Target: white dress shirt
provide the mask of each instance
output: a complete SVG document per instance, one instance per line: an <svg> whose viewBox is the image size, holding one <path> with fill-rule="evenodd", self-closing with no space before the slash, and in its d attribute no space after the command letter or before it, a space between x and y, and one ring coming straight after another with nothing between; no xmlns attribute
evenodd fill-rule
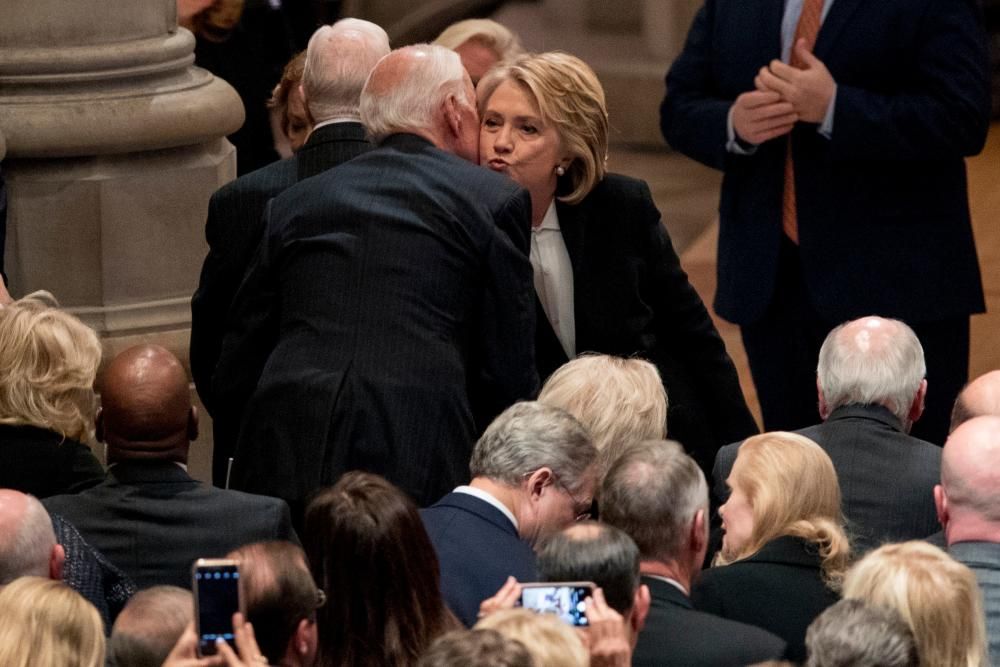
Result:
<svg viewBox="0 0 1000 667"><path fill-rule="evenodd" d="M576 354L573 272L570 259L559 224L554 200L550 205L540 225L532 228L530 259L533 268L535 289L546 315L568 358L573 359Z"/></svg>

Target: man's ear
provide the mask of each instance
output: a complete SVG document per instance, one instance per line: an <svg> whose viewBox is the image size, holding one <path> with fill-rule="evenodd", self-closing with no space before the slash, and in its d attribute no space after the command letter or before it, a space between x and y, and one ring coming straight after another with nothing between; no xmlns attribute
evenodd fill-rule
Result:
<svg viewBox="0 0 1000 667"><path fill-rule="evenodd" d="M948 519L949 521L948 510L948 502L946 492L941 484L934 485L933 493L937 516L942 528L947 529Z"/></svg>
<svg viewBox="0 0 1000 667"><path fill-rule="evenodd" d="M451 137L459 137L462 135L461 104L456 95L453 93L446 96L442 104L444 118L448 126Z"/></svg>
<svg viewBox="0 0 1000 667"><path fill-rule="evenodd" d="M700 564L704 562L709 540L708 523L705 509L697 510L691 523L690 532L688 536L689 544L689 551L693 557L693 562L696 566L691 573L692 577L700 568Z"/></svg>
<svg viewBox="0 0 1000 667"><path fill-rule="evenodd" d="M928 387L928 383L925 377L921 382L913 401L910 407L908 417L913 424L920 419L924 411L925 405L925 401Z"/></svg>
<svg viewBox="0 0 1000 667"><path fill-rule="evenodd" d="M541 496L545 488L553 484L555 480L555 476L551 469L547 467L542 467L530 474L525 483L528 494L531 499L535 500Z"/></svg>
<svg viewBox="0 0 1000 667"><path fill-rule="evenodd" d="M289 646L286 647L286 655L291 652L298 656L301 664L309 664L317 649L318 643L317 627L315 621L304 618L300 620L292 636L289 640Z"/></svg>
<svg viewBox="0 0 1000 667"><path fill-rule="evenodd" d="M633 631L633 636L637 636L642 630L645 624L651 605L651 595L647 585L641 584L636 591L634 597L632 610L629 621Z"/></svg>
<svg viewBox="0 0 1000 667"><path fill-rule="evenodd" d="M199 432L199 414L196 406L191 406L188 415L187 436L189 441L194 441L198 438Z"/></svg>
<svg viewBox="0 0 1000 667"><path fill-rule="evenodd" d="M816 384L818 399L818 408L820 417L822 421L825 421L829 416L832 411L829 409L818 377L817 376Z"/></svg>
<svg viewBox="0 0 1000 667"><path fill-rule="evenodd" d="M105 436L106 434L104 419L103 408L98 408L95 417L95 436L98 441L103 443L106 442Z"/></svg>
<svg viewBox="0 0 1000 667"><path fill-rule="evenodd" d="M51 549L49 563L49 578L56 581L62 581L62 576L63 567L65 560L65 552L63 546L57 543Z"/></svg>

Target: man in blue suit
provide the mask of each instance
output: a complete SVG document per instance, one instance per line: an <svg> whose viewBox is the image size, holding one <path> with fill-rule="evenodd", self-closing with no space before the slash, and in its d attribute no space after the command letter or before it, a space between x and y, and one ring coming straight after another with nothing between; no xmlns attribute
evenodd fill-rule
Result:
<svg viewBox="0 0 1000 667"><path fill-rule="evenodd" d="M819 347L828 331L839 322L873 313L905 321L916 331L926 351L929 384L934 387L916 435L940 444L944 438L950 406L967 377L969 316L985 309L968 208L964 157L980 152L986 137L990 106L986 39L975 0L707 0L694 21L684 49L667 76L667 94L661 109L661 127L670 145L692 158L726 172L721 194L717 313L740 325L768 430L802 428L815 420L814 375Z"/></svg>
<svg viewBox="0 0 1000 667"><path fill-rule="evenodd" d="M589 515L596 482L596 450L585 428L566 411L536 402L518 402L494 420L476 444L469 465L472 478L468 485L458 487L421 514L440 562L442 593L453 612L468 626L475 624L481 602L495 594L510 576L522 582L538 580L533 547L580 518Z"/></svg>

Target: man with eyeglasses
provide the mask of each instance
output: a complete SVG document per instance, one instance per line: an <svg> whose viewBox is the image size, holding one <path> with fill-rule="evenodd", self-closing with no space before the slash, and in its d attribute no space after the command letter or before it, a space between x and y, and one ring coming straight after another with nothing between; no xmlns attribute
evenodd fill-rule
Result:
<svg viewBox="0 0 1000 667"><path fill-rule="evenodd" d="M596 450L586 429L570 413L535 402L518 402L495 419L476 444L470 462L471 482L459 487L421 514L440 561L441 585L446 601L460 620L468 626L475 624L480 603L494 594L510 576L524 582L538 579L533 549L550 536L578 520L588 518L597 477Z"/></svg>

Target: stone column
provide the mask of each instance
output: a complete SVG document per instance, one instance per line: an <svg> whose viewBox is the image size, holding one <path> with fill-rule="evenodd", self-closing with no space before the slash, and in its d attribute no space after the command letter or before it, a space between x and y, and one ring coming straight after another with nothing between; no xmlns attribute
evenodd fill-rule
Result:
<svg viewBox="0 0 1000 667"><path fill-rule="evenodd" d="M235 176L235 151L224 137L243 124L243 106L232 87L193 65L194 37L176 24L176 0L6 0L0 22L0 131L8 143L4 167L9 197L7 265L14 297L43 288L100 332L110 353L139 338L164 343L186 360L190 317L189 302L206 249L203 229L210 193Z"/></svg>

